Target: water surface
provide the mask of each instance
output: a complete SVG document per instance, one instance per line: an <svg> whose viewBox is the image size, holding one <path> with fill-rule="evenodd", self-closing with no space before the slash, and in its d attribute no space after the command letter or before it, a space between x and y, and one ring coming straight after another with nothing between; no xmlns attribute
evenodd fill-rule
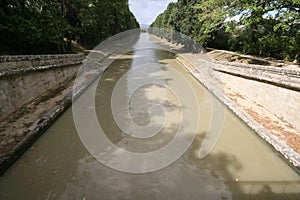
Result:
<svg viewBox="0 0 300 200"><path fill-rule="evenodd" d="M99 83L91 86L97 88L97 93L95 97L97 117L107 136L114 144L129 151L138 152L148 152L161 148L170 142L179 126L182 109L189 106L189 100L185 101L186 105L180 104L176 95L161 85L176 84L177 80L172 77L172 69L181 73L195 90L201 113L196 137L192 145L185 154L172 164L167 167L157 171L143 174L135 174L120 172L105 166L92 157L80 140L73 121L72 109L67 110L46 132L4 175L0 181L0 199L146 199L268 199L299 199L300 189L300 177L263 141L246 125L231 112L226 109L226 116L221 137L212 152L203 159L199 159L198 155L203 139L207 134L212 114L212 102L210 93L189 74L176 60L173 54L156 48L148 48L143 50L139 49L124 55L112 63L108 70L104 74ZM156 135L146 139L134 138L120 130L113 118L111 107L111 96L113 89L122 76L127 82L122 85L123 89L118 95L120 108L129 98L130 106L124 106L124 112L129 111L133 121L142 126L151 123L151 117L147 111L152 105L159 104L166 108L164 113L154 110L151 116L158 120L167 118L164 128ZM144 75L159 79L161 84L148 84L134 91L132 95L128 95L138 79L143 79ZM139 40L136 46L149 44L153 47L160 45L144 33ZM150 61L159 64L148 67L143 74L128 71ZM83 95L76 103L79 107L87 96ZM127 124L129 119L123 116L121 123ZM219 102L216 106L220 108L225 106ZM86 106L81 109L91 109ZM195 119L190 118L187 122Z"/></svg>

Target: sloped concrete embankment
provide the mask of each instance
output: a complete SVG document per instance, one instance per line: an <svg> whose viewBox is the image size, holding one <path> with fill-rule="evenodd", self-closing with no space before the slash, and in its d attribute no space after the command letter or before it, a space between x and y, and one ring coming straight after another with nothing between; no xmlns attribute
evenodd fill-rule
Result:
<svg viewBox="0 0 300 200"><path fill-rule="evenodd" d="M300 71L266 66L231 63L211 60L207 55L191 54L179 54L177 58L191 73L197 79L234 112L238 116L247 124L263 139L268 143L285 158L289 161L289 163L299 171L300 169L299 141L300 103Z"/></svg>
<svg viewBox="0 0 300 200"><path fill-rule="evenodd" d="M154 38L170 47L178 52L177 59L194 77L206 87L251 128L265 141L269 144L295 168L300 173L300 102L300 69L283 68L279 67L258 65L219 61L214 60L209 54L201 54L181 53L182 46L170 42L153 35Z"/></svg>
<svg viewBox="0 0 300 200"><path fill-rule="evenodd" d="M73 54L67 55L34 55L12 56L0 56L0 120L4 119L8 116L27 103L38 97L52 88L73 76L77 71L79 66L84 58L84 54Z"/></svg>
<svg viewBox="0 0 300 200"><path fill-rule="evenodd" d="M300 105L300 70L287 69L275 67L234 63L227 62L215 61L213 68L220 78L222 82L230 84L238 90L243 92L245 96L261 105L268 110L273 113L278 117L288 122L300 132L300 107L296 105Z"/></svg>
<svg viewBox="0 0 300 200"><path fill-rule="evenodd" d="M4 172L38 137L71 103L72 99L72 81L76 76L78 69L85 57L83 54L74 54L70 55L33 55L11 56L0 56L0 147L0 175Z"/></svg>

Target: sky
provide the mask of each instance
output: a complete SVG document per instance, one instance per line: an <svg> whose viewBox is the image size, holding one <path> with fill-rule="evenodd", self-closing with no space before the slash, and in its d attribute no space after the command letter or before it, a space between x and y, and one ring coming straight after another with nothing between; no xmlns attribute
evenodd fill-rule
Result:
<svg viewBox="0 0 300 200"><path fill-rule="evenodd" d="M130 8L130 9L133 13L137 19L140 24L145 24L149 25L155 20L157 16L165 10L170 2L174 2L178 0L129 0Z"/></svg>

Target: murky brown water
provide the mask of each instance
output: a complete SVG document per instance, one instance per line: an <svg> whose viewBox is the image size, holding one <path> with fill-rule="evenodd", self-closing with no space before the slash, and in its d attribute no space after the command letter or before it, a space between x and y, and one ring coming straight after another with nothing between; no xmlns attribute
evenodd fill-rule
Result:
<svg viewBox="0 0 300 200"><path fill-rule="evenodd" d="M239 119L226 109L226 117L221 137L212 152L205 159L198 159L198 154L203 139L207 133L212 113L211 94L176 62L173 55L164 51L152 49L141 51L135 51L116 60L105 73L99 84L91 87L97 87L96 104L97 116L108 138L118 146L129 151L140 152L149 152L162 147L171 141L179 125L180 117L183 108L189 106L189 100L185 101L186 105L181 105L175 94L158 84L148 84L135 91L131 97L128 94L136 79L142 78L133 72L127 73L125 79L127 84L123 84L123 93L118 93L119 109L120 114L125 102L130 99L130 112L133 121L142 126L147 125L153 119L158 121L162 120L161 112L154 110L151 116L147 111L153 104L160 104L165 106L165 127L156 135L146 139L134 138L122 132L114 122L112 112L110 108L112 91L118 81L128 70L140 65L147 60L159 63L160 67L154 65L146 70L144 75L158 77L164 85L176 83L177 80L172 77L171 68L175 69L183 75L195 91L201 114L196 138L193 144L184 155L174 163L167 167L157 171L143 174L133 174L120 172L105 166L92 157L81 142L75 128L71 108L66 112L48 130L4 175L0 181L0 199L135 199L261 199L300 199L300 176L287 165L276 153ZM138 43L152 43L145 34ZM75 103L80 106L87 96L84 95ZM129 119L123 116L121 123L127 124ZM223 107L222 103L218 103L217 107Z"/></svg>

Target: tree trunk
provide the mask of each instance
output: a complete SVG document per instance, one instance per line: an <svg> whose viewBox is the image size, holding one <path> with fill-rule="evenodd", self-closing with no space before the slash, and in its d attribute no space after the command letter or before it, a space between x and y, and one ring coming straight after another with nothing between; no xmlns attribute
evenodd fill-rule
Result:
<svg viewBox="0 0 300 200"><path fill-rule="evenodd" d="M300 62L299 53L297 53L293 62L295 64L300 64Z"/></svg>

